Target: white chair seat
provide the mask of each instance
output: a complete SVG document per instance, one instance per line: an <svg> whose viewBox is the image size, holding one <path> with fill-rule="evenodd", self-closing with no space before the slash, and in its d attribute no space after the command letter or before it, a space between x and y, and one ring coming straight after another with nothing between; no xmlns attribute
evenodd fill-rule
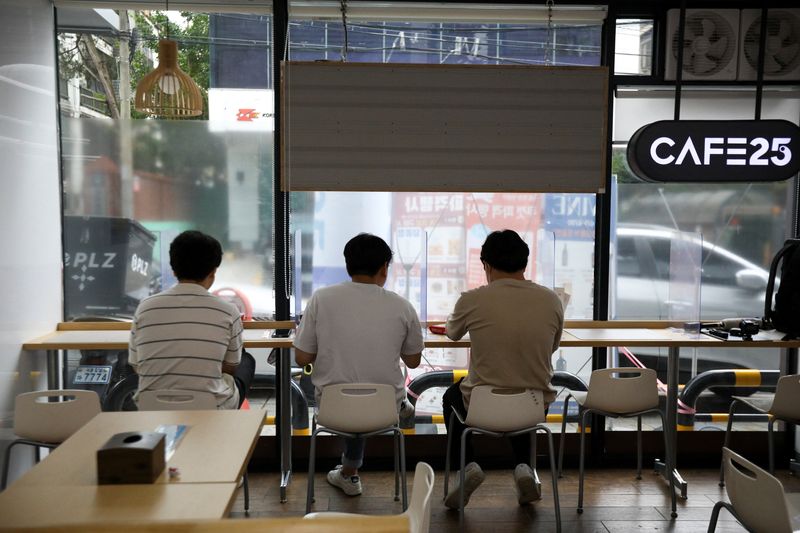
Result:
<svg viewBox="0 0 800 533"><path fill-rule="evenodd" d="M561 520L557 481L557 477L552 434L545 424L546 418L542 391L533 389L512 389L487 385L483 385L473 388L466 417L462 422L466 427L461 436L461 450L459 475L460 483L459 524L463 526L464 514L465 458L464 453L466 440L471 433L481 434L497 437L514 436L528 433L532 437L531 466L535 467L535 438L538 431L546 433L548 439L554 503L556 519L556 531L561 533ZM452 432L448 432L444 486L444 493L447 498L448 489ZM453 427L456 418L461 419L461 415L453 409L449 427Z"/></svg>
<svg viewBox="0 0 800 533"><path fill-rule="evenodd" d="M582 429L587 426L589 415L593 413L606 416L619 417L637 417L637 479L641 479L642 463L642 448L641 437L642 415L650 412L658 413L662 420L662 427L666 426L665 415L659 408L659 398L656 373L653 369L625 368L611 368L592 371L588 391L571 391L564 401L560 445L559 443L558 473L561 478L566 432L566 424L570 398L574 398L579 407L580 446L579 467L579 485L577 513L583 513L583 507L585 431ZM677 516L673 477L669 475L672 516ZM669 456L668 441L664 431L665 456Z"/></svg>
<svg viewBox="0 0 800 533"><path fill-rule="evenodd" d="M722 447L723 467L727 481L726 490L729 502L719 501L714 505L708 529L708 533L714 533L720 510L724 507L749 531L776 533L789 533L797 531L800 524L800 494L786 494L780 480L728 448Z"/></svg>
<svg viewBox="0 0 800 533"><path fill-rule="evenodd" d="M774 395L770 395L765 397L763 396L748 397L740 396L733 396L732 398L745 404L757 411L764 413L769 413L774 402Z"/></svg>
<svg viewBox="0 0 800 533"><path fill-rule="evenodd" d="M409 518L409 533L427 533L429 529L431 509L430 505L434 482L434 471L427 463L419 462L416 466L412 489L410 505L403 515ZM343 519L360 517L364 515L354 513L332 512L317 512L305 514L304 519L332 518Z"/></svg>
<svg viewBox="0 0 800 533"><path fill-rule="evenodd" d="M99 397L95 391L66 389L58 390L38 391L20 394L15 398L14 421L14 433L18 438L10 443L5 452L0 490L4 490L7 484L12 448L17 445L35 446L37 463L39 459L39 448L54 448L68 438L101 411ZM58 401L50 401L53 397Z"/></svg>
<svg viewBox="0 0 800 533"><path fill-rule="evenodd" d="M734 396L731 402L728 415L728 421L724 441L724 448L731 448L730 444L735 411L738 404L742 403L760 412L770 415L767 425L768 439L769 473L774 473L775 464L773 434L773 428L776 421L780 420L796 424L800 421L800 404L797 400L800 395L800 374L783 376L778 380L774 395ZM725 486L725 469L723 464L720 468L720 486Z"/></svg>
<svg viewBox="0 0 800 533"><path fill-rule="evenodd" d="M314 418L309 450L309 463L306 508L306 514L310 513L314 497L314 487L316 440L318 433L323 432L347 438L363 438L392 432L395 439L395 500L399 499L398 494L402 486L402 500L404 509L408 509L405 467L405 450L403 434L399 426L399 419L394 386L385 384L359 383L347 383L330 385L323 387L319 403L319 410Z"/></svg>

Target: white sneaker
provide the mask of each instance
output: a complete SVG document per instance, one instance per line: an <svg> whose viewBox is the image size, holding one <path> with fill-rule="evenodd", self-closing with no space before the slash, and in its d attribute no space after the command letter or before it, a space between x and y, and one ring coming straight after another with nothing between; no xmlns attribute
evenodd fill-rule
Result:
<svg viewBox="0 0 800 533"><path fill-rule="evenodd" d="M516 466L514 473L514 477L518 500L519 505L524 505L537 500L541 500L541 484L537 479L533 471L529 465L521 463Z"/></svg>
<svg viewBox="0 0 800 533"><path fill-rule="evenodd" d="M477 463L471 462L465 466L464 496L464 507L468 503L471 495L485 479L485 474ZM446 497L444 503L448 508L455 509L459 509L459 489L460 475L456 477L456 482Z"/></svg>
<svg viewBox="0 0 800 533"><path fill-rule="evenodd" d="M362 487L359 475L350 476L344 476L341 471L343 465L337 465L336 468L328 472L327 476L327 480L329 484L342 490L347 496L356 496L362 494Z"/></svg>

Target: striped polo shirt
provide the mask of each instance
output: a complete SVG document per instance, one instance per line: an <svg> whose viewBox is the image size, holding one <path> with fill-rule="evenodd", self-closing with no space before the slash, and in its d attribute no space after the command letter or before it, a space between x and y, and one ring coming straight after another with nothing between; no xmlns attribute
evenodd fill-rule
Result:
<svg viewBox="0 0 800 533"><path fill-rule="evenodd" d="M216 395L219 409L235 409L238 405L238 393L232 375L222 373L222 363L239 364L241 356L243 328L239 312L236 307L211 294L199 284L179 283L172 288L143 300L138 307L133 320L129 345L129 361L139 376L139 391L175 389L210 392Z"/></svg>

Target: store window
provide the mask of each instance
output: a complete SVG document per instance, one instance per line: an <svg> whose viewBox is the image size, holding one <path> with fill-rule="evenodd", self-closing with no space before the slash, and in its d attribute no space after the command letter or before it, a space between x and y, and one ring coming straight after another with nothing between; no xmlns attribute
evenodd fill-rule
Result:
<svg viewBox="0 0 800 533"><path fill-rule="evenodd" d="M652 19L618 19L616 23L615 42L615 75L652 76L653 39L653 31L654 25Z"/></svg>
<svg viewBox="0 0 800 533"><path fill-rule="evenodd" d="M183 230L196 229L211 234L221 242L226 253L214 287L248 314L269 315L275 307L272 286L272 163L273 141L270 17L231 13L117 10L70 7L57 9L65 252L65 318L72 319L87 316L131 316L141 298L171 286L175 281L168 263L168 248L172 239ZM137 83L158 64L158 42L165 37L178 43L178 64L200 88L204 105L201 116L178 120L150 117L136 110L132 102Z"/></svg>
<svg viewBox="0 0 800 533"><path fill-rule="evenodd" d="M292 312L301 313L308 298L317 288L347 280L342 253L345 242L359 232L371 232L384 238L395 252L386 287L411 300L423 320L445 320L461 292L486 283L479 259L480 246L490 231L508 228L516 230L528 243L532 253L526 277L551 287L562 287L572 296L566 311L568 318L592 318L595 195L591 194L479 193L450 192L296 192L291 194L296 288ZM291 61L342 60L357 62L498 65L600 65L600 23L551 26L543 23L517 24L476 24L441 22L347 22L347 49L341 21L291 20L289 27ZM424 372L468 367L468 350L427 349L421 367L409 372L409 380ZM559 370L571 370L587 377L591 367L588 349L565 350L557 355ZM417 414L441 412L440 391L430 390L417 399Z"/></svg>
<svg viewBox="0 0 800 533"><path fill-rule="evenodd" d="M627 166L625 153L630 135L644 124L672 118L674 103L671 91L639 91L629 88L619 91L615 105L615 138L612 171L616 185L616 211L613 216L611 262L616 272L611 281L611 314L614 319L689 319L693 316L706 320L742 317L760 318L763 314L766 284L771 257L780 249L790 227L793 180L771 183L657 184L640 181ZM731 368L779 369L781 360L779 350L725 349L682 350L680 383L685 383L695 375L707 370ZM712 105L703 91L684 91L681 119L751 119L754 94L741 91L727 93L719 88ZM700 282L699 301L696 309L681 309L669 287L676 267L670 260L675 244L690 239L701 253L697 265L682 265L683 269L698 268ZM765 95L763 117L789 119L796 123L800 117L800 99L779 92ZM631 349L646 366L657 369L664 380L666 367L666 349ZM732 389L714 389L709 410L726 413ZM632 364L621 354L617 362L626 365ZM739 393L750 394L755 390L748 389Z"/></svg>

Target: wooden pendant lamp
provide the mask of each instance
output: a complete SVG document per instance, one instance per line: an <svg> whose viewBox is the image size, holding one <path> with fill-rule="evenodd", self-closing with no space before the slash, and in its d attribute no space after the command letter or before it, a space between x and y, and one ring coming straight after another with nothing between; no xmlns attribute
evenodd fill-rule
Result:
<svg viewBox="0 0 800 533"><path fill-rule="evenodd" d="M150 115L167 118L183 118L201 115L203 111L203 101L200 89L191 77L181 70L178 65L177 42L163 38L159 43L159 65L138 83L135 93L135 106L136 110Z"/></svg>

